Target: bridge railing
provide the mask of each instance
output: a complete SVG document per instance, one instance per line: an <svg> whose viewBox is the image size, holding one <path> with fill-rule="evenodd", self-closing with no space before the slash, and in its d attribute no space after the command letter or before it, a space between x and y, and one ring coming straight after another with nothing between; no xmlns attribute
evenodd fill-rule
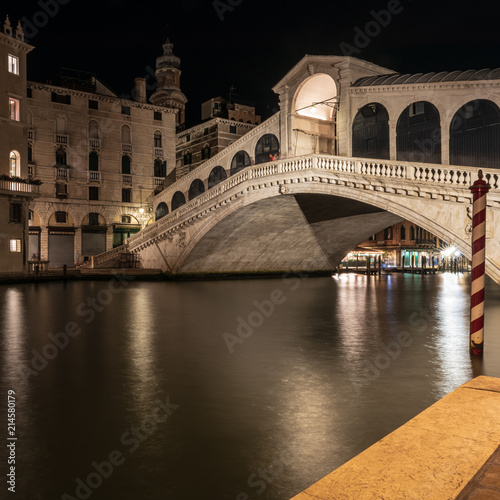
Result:
<svg viewBox="0 0 500 500"><path fill-rule="evenodd" d="M240 184L252 179L266 178L284 173L316 170L337 172L355 176L372 177L376 179L390 179L408 181L419 183L433 184L438 188L444 186L466 189L477 179L479 168L471 167L452 166L437 164L416 164L409 162L320 155L308 155L308 156L279 160L247 167L236 174L223 181L129 238L128 244L132 247L161 233L165 227L175 223L178 219ZM493 190L500 190L499 181L499 171L492 169L482 169Z"/></svg>

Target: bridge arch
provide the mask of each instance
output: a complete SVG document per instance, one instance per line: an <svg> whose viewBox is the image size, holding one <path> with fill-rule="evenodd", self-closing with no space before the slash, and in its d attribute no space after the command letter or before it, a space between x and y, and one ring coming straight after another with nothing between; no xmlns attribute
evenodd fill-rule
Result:
<svg viewBox="0 0 500 500"><path fill-rule="evenodd" d="M167 204L164 202L160 202L157 206L155 212L155 220L158 220L165 216L169 213Z"/></svg>
<svg viewBox="0 0 500 500"><path fill-rule="evenodd" d="M172 198L171 205L171 210L173 211L175 210L186 203L186 201L185 197L183 193L179 191L175 192Z"/></svg>
<svg viewBox="0 0 500 500"><path fill-rule="evenodd" d="M211 171L208 178L208 189L210 189L221 182L227 179L227 174L225 169L221 166L215 166Z"/></svg>
<svg viewBox="0 0 500 500"><path fill-rule="evenodd" d="M500 108L492 101L484 99L478 99L469 102L462 106L455 114L450 124L450 164L472 166L487 168L500 168Z"/></svg>
<svg viewBox="0 0 500 500"><path fill-rule="evenodd" d="M245 150L240 150L234 155L231 161L230 172L231 176L235 174L246 167L251 165L251 160L249 155Z"/></svg>
<svg viewBox="0 0 500 500"><path fill-rule="evenodd" d="M390 159L389 126L389 115L385 106L377 102L372 102L359 109L353 121L352 128L352 154L356 157L386 159Z"/></svg>
<svg viewBox="0 0 500 500"><path fill-rule="evenodd" d="M396 129L396 140L397 160L439 164L441 161L441 132L440 115L438 109L431 103L427 101L417 101L412 103L403 110L398 119Z"/></svg>
<svg viewBox="0 0 500 500"><path fill-rule="evenodd" d="M269 133L260 137L256 145L255 150L255 164L265 163L274 159L275 155L278 155L280 151L280 147L278 139L274 134Z"/></svg>
<svg viewBox="0 0 500 500"><path fill-rule="evenodd" d="M189 201L190 201L204 192L205 192L205 188L203 182L199 179L194 179L191 184L189 189L188 196Z"/></svg>

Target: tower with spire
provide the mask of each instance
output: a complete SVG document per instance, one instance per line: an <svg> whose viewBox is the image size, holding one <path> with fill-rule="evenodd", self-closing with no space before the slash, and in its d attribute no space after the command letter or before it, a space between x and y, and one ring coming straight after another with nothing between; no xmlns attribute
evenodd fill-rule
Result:
<svg viewBox="0 0 500 500"><path fill-rule="evenodd" d="M152 104L160 106L174 108L179 110L177 117L177 126L178 130L182 130L185 125L185 106L187 99L180 89L180 78L181 74L180 65L180 58L174 55L172 50L173 46L168 37L163 45L163 55L156 59L156 67L157 89L150 98Z"/></svg>

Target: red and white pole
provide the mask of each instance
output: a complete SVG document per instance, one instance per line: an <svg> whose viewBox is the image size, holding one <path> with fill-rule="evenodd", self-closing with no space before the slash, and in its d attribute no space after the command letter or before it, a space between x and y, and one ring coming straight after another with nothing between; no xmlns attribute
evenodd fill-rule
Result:
<svg viewBox="0 0 500 500"><path fill-rule="evenodd" d="M486 195L490 188L489 184L483 180L483 174L481 169L478 173L478 179L470 188L473 195L472 230L472 265L471 288L471 318L470 341L470 347L472 355L483 356L484 336L484 322L485 254L486 232Z"/></svg>

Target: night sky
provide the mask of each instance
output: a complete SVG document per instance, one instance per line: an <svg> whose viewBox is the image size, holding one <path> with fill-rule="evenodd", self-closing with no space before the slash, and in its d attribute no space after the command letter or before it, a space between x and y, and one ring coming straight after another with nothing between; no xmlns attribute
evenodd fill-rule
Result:
<svg viewBox="0 0 500 500"><path fill-rule="evenodd" d="M306 54L352 55L404 73L500 67L500 6L498 2L449 2L409 0L383 0L342 2L309 0L304 2L276 2L256 0L183 0L179 2L143 0L130 7L119 0L58 0L37 1L8 0L1 3L0 15L2 22L8 12L14 26L22 18L29 40L36 48L29 56L28 79L44 82L59 72L60 66L92 72L119 95L130 94L135 76L147 76L155 67L155 60L162 52L161 46L168 34L174 45L174 53L181 58L182 88L188 99L187 110L188 126L199 122L201 101L220 95L226 97L232 84L236 88L235 93L255 103L263 119L277 109L277 99L271 88ZM373 13L389 8L394 11L389 22L382 16L385 27L370 24L369 36L356 45L355 34L365 33L367 24L374 20ZM41 8L46 2L48 11L59 11L48 17Z"/></svg>

